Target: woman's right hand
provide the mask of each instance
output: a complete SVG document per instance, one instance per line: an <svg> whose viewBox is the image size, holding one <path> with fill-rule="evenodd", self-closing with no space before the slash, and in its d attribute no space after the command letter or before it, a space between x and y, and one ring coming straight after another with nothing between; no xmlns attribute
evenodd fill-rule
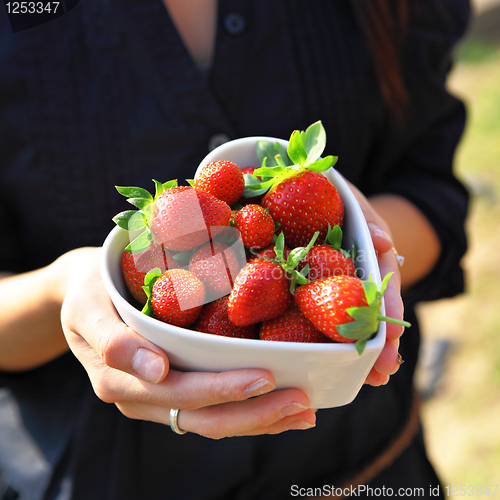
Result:
<svg viewBox="0 0 500 500"><path fill-rule="evenodd" d="M248 435L275 434L292 429L307 429L315 425L315 412L309 408L308 395L297 389L275 390L275 380L268 371L257 369L244 369L219 373L181 372L169 368L169 361L165 352L139 335L125 324L118 315L104 287L99 270L100 248L83 248L67 253L54 263L63 277L60 294L62 303L61 320L65 338L71 350L86 369L96 395L105 402L115 404L126 417L169 424L169 412L171 408L179 409L178 424L181 429L212 438Z"/></svg>

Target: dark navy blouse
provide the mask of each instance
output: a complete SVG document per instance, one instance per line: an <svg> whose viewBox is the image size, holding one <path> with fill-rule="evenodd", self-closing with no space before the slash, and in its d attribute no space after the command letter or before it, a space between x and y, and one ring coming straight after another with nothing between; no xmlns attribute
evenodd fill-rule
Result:
<svg viewBox="0 0 500 500"><path fill-rule="evenodd" d="M26 31L12 33L5 15L0 16L0 269L21 273L45 265L72 248L101 244L113 225L112 216L128 207L114 185L135 185L152 189L152 180L189 179L206 152L220 141L256 134L288 138L291 132L321 119L328 135L327 153L339 156L336 168L368 195L387 192L405 196L425 213L441 238L444 253L434 271L406 296L406 318L415 325L403 335L401 352L406 362L385 388L364 387L349 406L318 412L316 428L305 432L214 441L191 434L177 436L166 426L127 419L112 405L101 402L93 392L85 372L71 352L36 370L18 374L0 374L0 494L25 499L139 500L174 499L289 499L293 487L336 485L354 475L380 453L405 422L420 339L413 309L416 302L455 295L463 290L463 277L459 262L465 250L464 220L467 209L467 193L452 173L453 156L464 127L464 105L445 90L445 79L451 65L452 48L466 29L469 12L467 0L422 0L413 4L402 72L411 98L404 126L392 118L383 104L366 42L348 1L302 0L219 0L215 58L209 72L200 71L189 56L161 0L83 0L65 16ZM378 480L379 484L408 486L438 484L419 438Z"/></svg>

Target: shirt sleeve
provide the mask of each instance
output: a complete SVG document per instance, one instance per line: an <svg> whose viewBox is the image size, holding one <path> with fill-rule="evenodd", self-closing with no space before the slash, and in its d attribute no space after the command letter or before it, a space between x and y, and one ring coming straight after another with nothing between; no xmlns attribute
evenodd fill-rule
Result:
<svg viewBox="0 0 500 500"><path fill-rule="evenodd" d="M460 264L467 247L465 228L469 196L467 190L454 173L455 152L465 127L466 111L464 103L447 91L446 81L452 66L453 50L466 31L470 14L468 2L461 0L447 0L438 2L428 1L411 3L411 18L405 47L402 69L409 96L409 103L403 123L393 119L387 130L380 133L380 139L373 153L367 174L368 194L389 193L401 195L414 204L427 218L434 228L441 242L442 252L435 269L408 293L406 300L414 302L450 297L462 292L464 288L464 274Z"/></svg>
<svg viewBox="0 0 500 500"><path fill-rule="evenodd" d="M0 219L1 223L0 244L0 271L7 271L18 272L21 268L21 254L20 241L17 233L18 229L16 222L15 211L8 201L10 196L20 197L25 193L13 193L9 185L9 172L18 164L23 144L23 136L20 132L22 111L22 102L24 98L24 86L17 67L17 49L16 38L12 32L5 16L5 20L0 15L0 146Z"/></svg>

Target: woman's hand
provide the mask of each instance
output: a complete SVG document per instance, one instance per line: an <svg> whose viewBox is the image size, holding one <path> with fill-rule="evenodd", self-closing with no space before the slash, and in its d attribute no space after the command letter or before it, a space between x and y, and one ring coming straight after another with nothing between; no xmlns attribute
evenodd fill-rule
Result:
<svg viewBox="0 0 500 500"><path fill-rule="evenodd" d="M74 250L60 258L58 265L64 269L65 285L61 291L63 331L69 347L85 368L97 396L105 402L116 404L122 413L130 418L154 421L168 425L170 408L180 409L177 425L183 430L214 438L245 435L274 434L293 429L305 429L315 426L315 412L309 408L309 400L305 393L296 389L275 391L275 380L268 371L256 369L237 370L220 373L181 372L170 369L166 353L139 335L121 321L103 285L99 270L100 248Z"/></svg>
<svg viewBox="0 0 500 500"><path fill-rule="evenodd" d="M400 268L390 229L387 223L377 212L365 196L352 184L348 183L356 198L366 219L378 260L381 278L392 272L384 297L385 307L385 315L396 319L403 320L403 313L404 309L401 294L401 279ZM397 372L403 359L398 355L399 340L405 328L396 324L386 323L386 343L380 355L365 381L366 384L377 386L386 384L389 380L390 376Z"/></svg>

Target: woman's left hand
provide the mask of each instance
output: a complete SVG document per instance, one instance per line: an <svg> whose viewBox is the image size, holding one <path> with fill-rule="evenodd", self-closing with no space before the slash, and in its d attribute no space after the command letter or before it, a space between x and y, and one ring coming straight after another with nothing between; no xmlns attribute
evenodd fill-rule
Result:
<svg viewBox="0 0 500 500"><path fill-rule="evenodd" d="M400 267L389 227L383 218L378 214L365 196L352 184L347 181L360 206L365 217L372 237L374 248L376 252L382 278L392 272L384 297L386 316L402 320L404 308L401 296L401 282ZM403 360L398 352L399 346L399 340L405 328L396 324L386 323L386 344L365 381L366 384L376 386L385 385L389 380L390 376L397 372Z"/></svg>

